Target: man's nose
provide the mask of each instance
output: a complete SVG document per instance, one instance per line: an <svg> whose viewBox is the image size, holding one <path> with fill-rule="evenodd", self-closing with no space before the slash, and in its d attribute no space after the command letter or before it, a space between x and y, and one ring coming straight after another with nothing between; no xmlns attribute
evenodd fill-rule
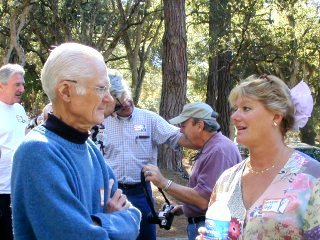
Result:
<svg viewBox="0 0 320 240"><path fill-rule="evenodd" d="M24 85L20 85L18 89L19 91L19 92L23 93L25 90L25 89Z"/></svg>
<svg viewBox="0 0 320 240"><path fill-rule="evenodd" d="M104 95L103 100L106 102L110 103L114 103L115 101L111 95L109 91L106 91L108 92Z"/></svg>

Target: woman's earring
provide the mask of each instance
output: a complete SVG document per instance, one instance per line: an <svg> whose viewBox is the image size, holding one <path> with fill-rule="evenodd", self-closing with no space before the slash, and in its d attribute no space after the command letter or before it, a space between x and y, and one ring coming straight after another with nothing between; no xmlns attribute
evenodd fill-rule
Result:
<svg viewBox="0 0 320 240"><path fill-rule="evenodd" d="M278 125L274 120L273 124L276 128Z"/></svg>

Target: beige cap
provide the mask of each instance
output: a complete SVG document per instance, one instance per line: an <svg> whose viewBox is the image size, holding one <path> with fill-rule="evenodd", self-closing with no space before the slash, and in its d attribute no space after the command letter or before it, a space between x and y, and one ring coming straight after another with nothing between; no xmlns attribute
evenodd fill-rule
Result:
<svg viewBox="0 0 320 240"><path fill-rule="evenodd" d="M201 102L193 102L195 103L191 103L184 105L183 109L180 115L176 117L169 120L170 124L179 124L191 118L196 118L206 120L212 120L216 121L216 117L219 115L212 109L212 107L205 103Z"/></svg>

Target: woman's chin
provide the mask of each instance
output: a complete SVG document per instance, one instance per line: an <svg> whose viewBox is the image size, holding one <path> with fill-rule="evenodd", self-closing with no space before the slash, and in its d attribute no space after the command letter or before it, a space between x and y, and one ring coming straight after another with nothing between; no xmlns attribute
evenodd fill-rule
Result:
<svg viewBox="0 0 320 240"><path fill-rule="evenodd" d="M240 144L245 145L245 143L244 139L238 136L236 139L237 143Z"/></svg>

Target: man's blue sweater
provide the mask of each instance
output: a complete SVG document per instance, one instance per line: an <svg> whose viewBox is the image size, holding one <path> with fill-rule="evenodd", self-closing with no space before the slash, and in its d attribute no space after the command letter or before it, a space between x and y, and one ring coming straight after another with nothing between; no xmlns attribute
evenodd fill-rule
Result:
<svg viewBox="0 0 320 240"><path fill-rule="evenodd" d="M111 169L105 162L102 155L91 140L74 129L68 126L53 116L50 116L45 126L40 126L29 133L14 155L12 175L12 201L14 234L15 240L27 239L56 240L71 239L80 240L87 240L121 239L126 240L135 239L138 235L141 216L140 211L133 207L126 210L106 213L106 203L108 199L109 185L109 179L114 179L115 183L111 192L111 197L117 188L117 181ZM97 226L93 222L98 222L102 226Z"/></svg>

